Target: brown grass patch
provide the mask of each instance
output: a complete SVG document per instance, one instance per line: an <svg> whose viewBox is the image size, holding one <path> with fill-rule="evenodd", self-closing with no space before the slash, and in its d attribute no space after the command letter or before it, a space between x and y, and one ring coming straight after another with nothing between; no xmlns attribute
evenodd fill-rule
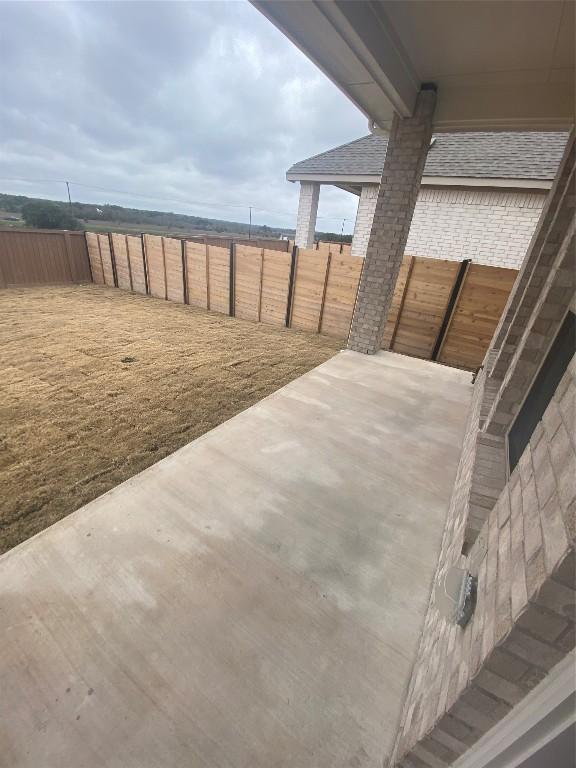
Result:
<svg viewBox="0 0 576 768"><path fill-rule="evenodd" d="M97 286L44 287L0 290L0 341L2 374L0 381L0 479L2 490L0 509L0 551L7 550L229 418L333 355L343 344L332 339L242 321L180 305Z"/></svg>

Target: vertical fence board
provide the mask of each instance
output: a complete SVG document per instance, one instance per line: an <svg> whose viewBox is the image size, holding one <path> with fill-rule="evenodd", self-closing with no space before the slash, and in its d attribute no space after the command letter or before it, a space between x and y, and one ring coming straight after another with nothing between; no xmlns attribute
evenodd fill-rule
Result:
<svg viewBox="0 0 576 768"><path fill-rule="evenodd" d="M86 232L86 240L91 270L94 283L101 285L105 284L104 272L103 267L98 240L98 236L94 233Z"/></svg>
<svg viewBox="0 0 576 768"><path fill-rule="evenodd" d="M263 249L242 245L236 245L235 256L235 317L258 322L259 317L260 297L261 273L263 266Z"/></svg>
<svg viewBox="0 0 576 768"><path fill-rule="evenodd" d="M393 344L400 318L401 311L403 306L410 276L414 262L414 257L410 256L404 256L399 272L386 325L383 337L382 344L382 349L389 349L393 348Z"/></svg>
<svg viewBox="0 0 576 768"><path fill-rule="evenodd" d="M409 282L405 296L392 349L397 352L421 358L430 359L448 304L454 283L460 267L460 262L415 257Z"/></svg>
<svg viewBox="0 0 576 768"><path fill-rule="evenodd" d="M166 288L166 294L168 300L180 303L184 303L184 282L181 241L178 239L163 237L163 243L165 266Z"/></svg>
<svg viewBox="0 0 576 768"><path fill-rule="evenodd" d="M111 233L112 245L116 267L116 272L118 287L125 290L131 290L132 286L130 276L130 269L126 239L124 235Z"/></svg>
<svg viewBox="0 0 576 768"><path fill-rule="evenodd" d="M166 283L164 259L164 253L162 241L162 237L154 235L145 234L144 237L144 242L149 293L156 298L166 299Z"/></svg>
<svg viewBox="0 0 576 768"><path fill-rule="evenodd" d="M328 251L323 252L311 249L298 249L297 261L290 327L306 331L317 332L321 314L321 309L328 259Z"/></svg>
<svg viewBox="0 0 576 768"><path fill-rule="evenodd" d="M74 282L80 282L91 281L91 277L87 249L84 233L70 234L70 241L73 265L72 272L72 278Z"/></svg>
<svg viewBox="0 0 576 768"><path fill-rule="evenodd" d="M438 359L446 364L470 369L474 369L480 366L484 357L517 275L516 270L470 264L441 349Z"/></svg>
<svg viewBox="0 0 576 768"><path fill-rule="evenodd" d="M137 236L126 235L126 241L127 253L129 261L130 272L132 280L132 291L142 294L146 294L146 281L144 265L144 260L142 238Z"/></svg>
<svg viewBox="0 0 576 768"><path fill-rule="evenodd" d="M97 236L101 259L104 279L104 283L108 286L115 287L114 272L109 239L107 234L98 234Z"/></svg>
<svg viewBox="0 0 576 768"><path fill-rule="evenodd" d="M363 264L363 259L345 254L332 254L326 288L320 332L336 338L347 339L352 318L360 276Z"/></svg>
<svg viewBox="0 0 576 768"><path fill-rule="evenodd" d="M262 289L260 308L260 316L261 322L278 326L285 326L291 263L291 253L285 253L264 249L263 254Z"/></svg>
<svg viewBox="0 0 576 768"><path fill-rule="evenodd" d="M198 242L186 241L187 280L189 305L204 309L208 308L207 260L207 245Z"/></svg>
<svg viewBox="0 0 576 768"><path fill-rule="evenodd" d="M229 248L220 246L208 245L209 281L209 304L210 310L229 315L230 309L230 252Z"/></svg>

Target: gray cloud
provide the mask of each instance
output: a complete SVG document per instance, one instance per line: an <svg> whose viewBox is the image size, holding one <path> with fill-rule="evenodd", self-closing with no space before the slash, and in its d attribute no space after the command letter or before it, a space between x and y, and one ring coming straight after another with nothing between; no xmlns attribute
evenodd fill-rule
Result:
<svg viewBox="0 0 576 768"><path fill-rule="evenodd" d="M89 3L3 2L0 53L0 176L36 179L65 179L129 193L103 192L72 185L76 200L107 202L246 221L248 204L270 211L256 211L255 218L260 223L294 225L298 187L285 181L285 170L294 162L366 133L366 120L346 98L277 30L247 2L105 2ZM337 189L323 188L319 215L348 218L350 230L357 199ZM36 182L30 183L0 181L0 191L63 198L63 185ZM339 220L319 219L318 228L340 230Z"/></svg>

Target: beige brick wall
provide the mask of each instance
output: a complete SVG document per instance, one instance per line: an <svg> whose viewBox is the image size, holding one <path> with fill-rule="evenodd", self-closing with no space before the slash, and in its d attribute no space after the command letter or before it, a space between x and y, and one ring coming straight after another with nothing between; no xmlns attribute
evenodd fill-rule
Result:
<svg viewBox="0 0 576 768"><path fill-rule="evenodd" d="M436 579L439 584L450 566L467 567L478 576L478 601L473 618L464 630L442 618L432 594L417 659L407 695L392 761L407 768L449 766L520 701L575 645L576 433L576 356L572 359L515 470L506 478L505 436L530 388L568 308L576 309L573 261L576 234L574 186L575 142L572 134L549 201L545 208L495 339L476 384L465 442L448 515Z"/></svg>
<svg viewBox="0 0 576 768"><path fill-rule="evenodd" d="M574 587L574 552L576 489L576 452L573 429L576 394L576 357L562 380L553 399L521 459L498 498L467 558L461 554L467 513L466 496L472 480L475 433L484 391L484 375L477 380L473 406L442 547L437 582L451 565L466 566L479 577L478 603L472 620L464 630L442 618L432 594L417 661L405 704L402 722L391 765L448 766L503 717L575 646L574 617L576 602Z"/></svg>

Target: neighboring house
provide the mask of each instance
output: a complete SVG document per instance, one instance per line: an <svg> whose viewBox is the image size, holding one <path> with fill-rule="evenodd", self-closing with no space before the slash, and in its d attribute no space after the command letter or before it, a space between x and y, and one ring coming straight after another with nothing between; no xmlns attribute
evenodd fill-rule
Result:
<svg viewBox="0 0 576 768"><path fill-rule="evenodd" d="M524 132L482 133L437 133L431 143L405 252L413 255L455 260L469 259L480 264L519 269L558 167L567 138L567 133ZM287 180L301 183L301 197L298 215L296 244L308 248L313 242L317 203L321 184L330 184L360 196L351 251L352 255L365 256L372 224L388 139L380 135L369 135L294 164L287 172Z"/></svg>

